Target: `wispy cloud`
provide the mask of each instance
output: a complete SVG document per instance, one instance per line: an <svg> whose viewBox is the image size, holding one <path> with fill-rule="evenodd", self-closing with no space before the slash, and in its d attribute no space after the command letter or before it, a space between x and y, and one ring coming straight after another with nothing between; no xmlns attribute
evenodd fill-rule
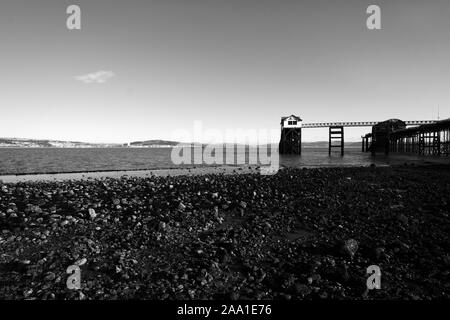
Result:
<svg viewBox="0 0 450 320"><path fill-rule="evenodd" d="M96 83L100 84L106 82L115 76L114 72L101 70L96 72L78 76L75 77L75 79L82 82L87 84Z"/></svg>

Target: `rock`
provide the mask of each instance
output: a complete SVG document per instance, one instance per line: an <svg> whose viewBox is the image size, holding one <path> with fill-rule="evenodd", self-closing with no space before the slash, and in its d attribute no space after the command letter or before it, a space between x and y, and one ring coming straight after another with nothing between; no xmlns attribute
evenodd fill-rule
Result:
<svg viewBox="0 0 450 320"><path fill-rule="evenodd" d="M375 250L375 256L378 261L384 260L386 257L385 248L381 247L377 247Z"/></svg>
<svg viewBox="0 0 450 320"><path fill-rule="evenodd" d="M159 224L159 230L164 231L165 231L167 227L166 223L161 221Z"/></svg>
<svg viewBox="0 0 450 320"><path fill-rule="evenodd" d="M90 218L93 220L97 217L97 215L94 209L90 208L88 209L90 210L88 210Z"/></svg>
<svg viewBox="0 0 450 320"><path fill-rule="evenodd" d="M395 247L395 251L398 252L407 253L410 249L410 247L405 243L399 240L396 240L394 243Z"/></svg>
<svg viewBox="0 0 450 320"><path fill-rule="evenodd" d="M44 280L48 282L50 281L54 281L56 278L56 277L55 273L51 272L50 272L45 276Z"/></svg>
<svg viewBox="0 0 450 320"><path fill-rule="evenodd" d="M25 290L23 293L23 295L26 299L27 298L33 294L33 289L27 289L29 290Z"/></svg>
<svg viewBox="0 0 450 320"><path fill-rule="evenodd" d="M337 276L338 280L341 282L345 283L349 281L350 277L349 273L348 272L348 268L346 264L344 263L336 268Z"/></svg>
<svg viewBox="0 0 450 320"><path fill-rule="evenodd" d="M374 264L382 267L387 290L370 291L368 299L403 299L415 296L429 300L441 298L450 287L445 280L449 275L450 257L447 250L448 236L449 173L445 170L419 170L409 167L398 172L395 167L370 170L366 168L283 169L273 176L262 176L258 173L237 175L215 175L163 177L159 176L108 178L100 180L77 180L8 184L6 192L0 191L0 284L0 299L150 299L155 297L173 299L305 299L361 299L361 293L366 287L367 267ZM66 290L68 275L63 267L74 262L82 268L82 297L79 290ZM406 229L397 217L404 214L412 228ZM8 219L14 213L18 218ZM394 206L403 203L405 208ZM336 238L348 241L335 242Z"/></svg>
<svg viewBox="0 0 450 320"><path fill-rule="evenodd" d="M182 202L180 202L178 208L179 211L185 211L186 207Z"/></svg>
<svg viewBox="0 0 450 320"><path fill-rule="evenodd" d="M450 267L450 255L448 254L443 257L444 264L446 267Z"/></svg>
<svg viewBox="0 0 450 320"><path fill-rule="evenodd" d="M231 292L230 295L230 300L239 300L240 295L238 294L240 293L235 292Z"/></svg>
<svg viewBox="0 0 450 320"><path fill-rule="evenodd" d="M344 242L341 248L342 248L342 251L351 258L353 258L356 253L358 249L358 243L356 240L352 239L349 239L345 241Z"/></svg>
<svg viewBox="0 0 450 320"><path fill-rule="evenodd" d="M309 284L314 284L312 283L320 281L321 277L319 274L315 274L311 275L311 276L307 278L307 280Z"/></svg>
<svg viewBox="0 0 450 320"><path fill-rule="evenodd" d="M295 292L302 297L304 297L310 294L311 293L311 289L307 285L296 282L294 286Z"/></svg>
<svg viewBox="0 0 450 320"><path fill-rule="evenodd" d="M27 207L27 211L29 211L36 214L41 214L43 211L40 207L36 205L28 204Z"/></svg>
<svg viewBox="0 0 450 320"><path fill-rule="evenodd" d="M87 259L86 258L82 258L82 259L77 260L74 264L78 266L82 266L87 263Z"/></svg>
<svg viewBox="0 0 450 320"><path fill-rule="evenodd" d="M404 225L407 225L409 221L408 217L407 217L403 214L401 214L397 216L397 220Z"/></svg>

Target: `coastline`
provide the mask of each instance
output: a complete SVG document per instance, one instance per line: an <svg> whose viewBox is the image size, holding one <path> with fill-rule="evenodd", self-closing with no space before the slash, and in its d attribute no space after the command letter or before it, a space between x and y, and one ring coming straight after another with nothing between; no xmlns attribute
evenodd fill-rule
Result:
<svg viewBox="0 0 450 320"><path fill-rule="evenodd" d="M217 165L213 166L177 167L147 169L131 170L133 169L121 170L105 170L66 172L23 173L15 174L4 174L0 175L0 182L7 183L32 182L41 182L45 181L52 182L61 182L71 180L82 180L103 179L108 178L119 179L123 177L138 177L142 178L154 176L190 176L216 174L244 174L261 172L266 167L257 165ZM357 165L305 165L296 169L354 168L367 168L372 166L381 167L389 167L414 166L450 166L450 163L444 159L432 159L426 160L422 159L417 161L413 161L401 162L397 161L392 164L387 164L381 163L377 164ZM279 171L289 167L281 165Z"/></svg>
<svg viewBox="0 0 450 320"><path fill-rule="evenodd" d="M109 170L101 171L67 172L49 173L23 174L9 175L0 175L0 181L7 183L29 182L38 181L60 182L68 180L85 180L111 178L119 179L122 177L138 177L142 178L154 176L180 176L185 175L190 176L208 174L226 174L249 173L256 172L260 167L255 165L239 166L223 165L225 166L208 166L196 167L174 168L161 168L141 170L117 170L113 171Z"/></svg>

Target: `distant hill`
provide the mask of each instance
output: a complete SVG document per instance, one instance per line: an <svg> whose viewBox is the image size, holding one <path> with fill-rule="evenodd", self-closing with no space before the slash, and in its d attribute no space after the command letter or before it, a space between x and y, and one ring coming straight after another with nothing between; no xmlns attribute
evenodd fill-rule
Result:
<svg viewBox="0 0 450 320"><path fill-rule="evenodd" d="M304 147L317 148L328 148L329 142L327 141L319 141L315 142L302 142L302 146ZM344 146L347 147L359 147L361 146L361 142L344 142ZM337 140L332 143L334 144L338 144Z"/></svg>
<svg viewBox="0 0 450 320"><path fill-rule="evenodd" d="M44 139L34 139L12 138L0 138L0 147L8 147L39 148L49 148L53 147L58 148L76 148L115 147L122 146L119 144L106 144L90 143L71 141L50 140Z"/></svg>
<svg viewBox="0 0 450 320"><path fill-rule="evenodd" d="M6 147L41 148L91 148L114 147L128 147L129 144L114 144L92 143L69 141L52 140L44 139L33 139L11 138L0 138L0 147ZM190 143L181 143L176 141L162 140L147 140L143 141L135 141L130 143L129 147L152 147L156 148L161 147L171 147L179 145L184 145ZM316 142L302 142L302 147L317 148L328 148L328 141L320 141ZM347 147L360 147L361 143L359 142L348 142L344 144ZM278 147L278 143L273 143L272 147Z"/></svg>
<svg viewBox="0 0 450 320"><path fill-rule="evenodd" d="M131 141L130 146L175 146L179 144L180 142L171 141L163 140L148 140L144 141L138 141L132 142Z"/></svg>
<svg viewBox="0 0 450 320"><path fill-rule="evenodd" d="M129 146L143 146L141 147L151 146L155 147L162 146L166 147L175 146L181 144L190 144L188 143L182 143L174 141L160 140L147 140L145 141L141 141L131 142ZM316 142L302 142L302 147L319 148L328 148L328 141L320 141ZM360 147L361 143L359 142L346 142L344 147ZM274 143L276 144L272 144L273 147L277 147L279 143ZM203 146L207 146L204 143ZM198 143L192 143L195 144L200 144ZM239 145L244 145L242 144L236 144Z"/></svg>

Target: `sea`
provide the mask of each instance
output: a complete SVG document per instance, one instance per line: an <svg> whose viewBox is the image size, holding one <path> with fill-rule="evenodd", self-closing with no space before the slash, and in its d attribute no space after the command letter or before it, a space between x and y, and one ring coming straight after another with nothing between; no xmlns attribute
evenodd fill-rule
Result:
<svg viewBox="0 0 450 320"><path fill-rule="evenodd" d="M0 148L0 177L6 175L14 175L56 173L63 173L109 171L172 169L200 167L210 165L205 163L199 164L174 164L171 157L172 149L168 148ZM391 155L378 154L374 157L368 152L362 152L360 148L346 148L343 156L336 150L329 156L327 148L311 148L303 147L301 155L277 155L280 167L308 168L315 167L355 167L375 165L380 166L386 166L394 164L401 164L407 162L425 162L434 160L414 155ZM225 165L241 165L245 166L249 164L248 160L249 156L255 156L256 150L240 150L235 150L235 163L225 163ZM244 153L247 160L242 163L237 161L239 153ZM212 165L222 165L218 163Z"/></svg>

